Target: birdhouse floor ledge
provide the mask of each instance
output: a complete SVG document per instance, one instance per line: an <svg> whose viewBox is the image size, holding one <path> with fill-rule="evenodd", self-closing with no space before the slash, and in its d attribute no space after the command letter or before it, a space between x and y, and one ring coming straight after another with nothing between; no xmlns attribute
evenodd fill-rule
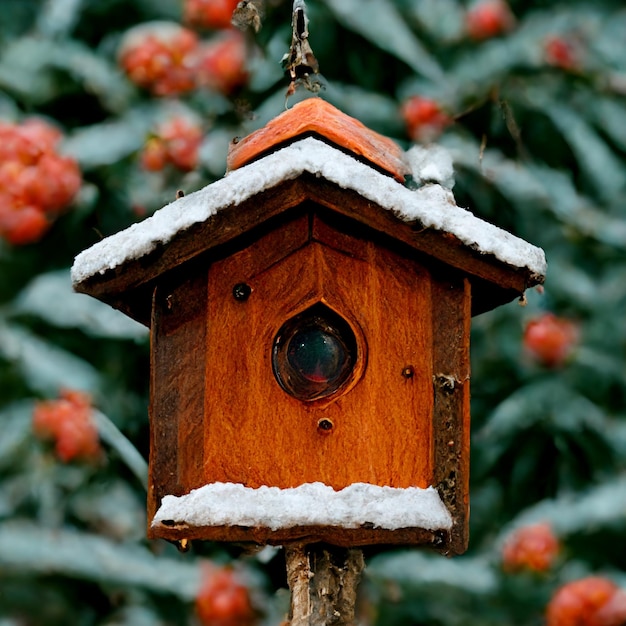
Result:
<svg viewBox="0 0 626 626"><path fill-rule="evenodd" d="M434 488L393 488L364 483L356 483L337 491L321 482L304 484L294 488L281 489L277 487L248 488L241 484L217 482L198 488L183 496L166 495L152 522L152 527L190 526L194 527L232 526L263 527L275 531L298 527L319 527L328 526L352 529L365 527L389 530L416 528L432 531L449 531L452 526L451 516Z"/></svg>

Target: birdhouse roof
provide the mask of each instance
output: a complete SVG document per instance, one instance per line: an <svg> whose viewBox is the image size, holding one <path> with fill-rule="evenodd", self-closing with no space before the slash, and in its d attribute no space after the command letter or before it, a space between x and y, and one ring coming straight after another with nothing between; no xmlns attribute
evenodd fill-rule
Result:
<svg viewBox="0 0 626 626"><path fill-rule="evenodd" d="M71 275L76 290L91 294L147 324L155 281L196 257L229 242L308 200L337 212L388 238L397 239L408 248L468 274L473 281L476 314L511 300L523 293L526 288L543 282L546 266L544 251L458 207L449 186L453 170L447 153L440 148L427 149L415 147L404 154L395 144L353 120L349 126L339 124L334 117L327 125L322 117L295 125L290 132L280 132L275 121L235 146L229 158L230 171L223 178L156 211L151 217L103 240L76 256ZM414 182L412 189L400 181L409 174ZM300 118L298 104L290 112L292 121ZM324 103L319 109L328 113L330 105Z"/></svg>
<svg viewBox="0 0 626 626"><path fill-rule="evenodd" d="M347 115L320 98L312 98L300 102L270 121L262 128L241 139L233 142L229 151L227 161L228 170L236 169L298 138L309 136L317 136L353 155L366 161L403 182L406 176L412 173L401 148L396 142L368 128L358 120Z"/></svg>

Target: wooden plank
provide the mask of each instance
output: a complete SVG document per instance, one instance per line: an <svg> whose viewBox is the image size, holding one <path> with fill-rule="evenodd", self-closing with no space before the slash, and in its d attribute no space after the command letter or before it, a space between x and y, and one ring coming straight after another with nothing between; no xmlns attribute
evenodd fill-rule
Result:
<svg viewBox="0 0 626 626"><path fill-rule="evenodd" d="M428 487L432 472L431 420L432 402L431 319L429 275L423 268L384 249L368 244L366 261L353 258L313 242L262 273L245 279L252 291L246 302L235 302L231 295L233 278L242 276L238 261L254 253L254 248L234 255L214 264L209 271L209 311L205 440L205 482L236 482L252 487L271 485L285 488L319 480L338 489L359 481L396 487ZM340 394L319 401L303 402L287 394L277 383L271 364L272 345L279 328L290 318L319 301L338 313L353 327L360 348L354 379ZM334 426L329 432L317 427L323 418ZM407 367L413 368L410 377L404 374Z"/></svg>
<svg viewBox="0 0 626 626"><path fill-rule="evenodd" d="M204 540L209 541L282 545L297 542L308 543L324 542L343 547L357 547L381 544L388 545L424 545L439 550L445 549L447 532L443 531L431 531L419 528L406 528L394 530L371 528L362 528L350 529L322 526L305 526L273 531L266 527L221 526L199 527L185 525L167 526L161 523L152 529L152 536L175 541L186 540Z"/></svg>
<svg viewBox="0 0 626 626"><path fill-rule="evenodd" d="M433 423L434 437L434 474L433 483L454 519L448 550L454 554L461 554L467 549L469 514L470 403L470 356L469 351L471 308L471 288L468 280L451 273L433 277L432 305L433 331L433 379L434 401Z"/></svg>
<svg viewBox="0 0 626 626"><path fill-rule="evenodd" d="M203 463L203 447L197 443L202 441L204 394L205 344L203 340L206 333L206 271L190 276L177 286L162 285L155 292L151 333L150 460L149 465L148 517L150 521L165 494L181 495L202 484L200 480Z"/></svg>

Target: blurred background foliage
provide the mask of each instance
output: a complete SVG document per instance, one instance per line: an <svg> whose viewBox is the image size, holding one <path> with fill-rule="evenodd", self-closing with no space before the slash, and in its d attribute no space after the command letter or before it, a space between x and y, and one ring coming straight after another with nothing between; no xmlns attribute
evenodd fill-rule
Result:
<svg viewBox="0 0 626 626"><path fill-rule="evenodd" d="M209 19L210 5L232 7L234 3L184 0L2 0L0 27L0 119L4 129L0 175L0 527L0 625L141 625L215 624L280 623L288 600L280 552L269 550L249 556L230 546L196 544L183 556L167 543L145 541L145 462L148 452L148 331L88 297L72 293L69 269L76 254L100 239L138 221L173 199L178 188L190 192L224 175L228 141L259 127L284 109L287 84L280 62L291 41L291 1L266 0L259 32L230 33L220 15ZM570 593L584 595L601 578L618 589L626 587L626 105L626 9L621 1L487 0L309 0L310 42L321 67L322 97L401 144L436 141L453 153L457 204L545 249L549 264L545 290L529 292L525 309L514 303L474 319L472 337L472 506L470 550L451 560L423 551L401 549L370 554L362 593L361 622L374 625L541 625L556 591L573 581L584 581ZM63 134L49 151L63 168L77 162L83 180L63 212L36 205L37 221L26 224L26 202L17 192L22 169L1 168L13 158L8 141L32 117L41 118ZM551 626L581 624L618 626L626 621L623 607L598 617L589 607L548 614ZM525 552L511 548L511 532L535 528ZM217 613L210 601L221 593L225 610ZM215 583L215 571L236 573ZM311 94L300 88L289 104ZM39 153L29 167L43 168Z"/></svg>

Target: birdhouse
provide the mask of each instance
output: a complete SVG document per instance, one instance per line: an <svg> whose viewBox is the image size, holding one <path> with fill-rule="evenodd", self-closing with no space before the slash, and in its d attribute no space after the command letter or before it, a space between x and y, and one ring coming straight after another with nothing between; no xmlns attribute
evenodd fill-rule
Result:
<svg viewBox="0 0 626 626"><path fill-rule="evenodd" d="M341 546L377 544L426 544L446 553L462 553L467 545L470 407L469 335L471 317L522 296L527 288L544 281L544 252L458 207L450 190L451 165L442 149L415 148L405 153L392 141L372 131L317 97L294 106L230 148L226 177L163 208L149 218L92 246L77 257L72 271L75 288L102 300L151 328L151 377L148 536L176 540L198 539L279 544L322 541Z"/></svg>

